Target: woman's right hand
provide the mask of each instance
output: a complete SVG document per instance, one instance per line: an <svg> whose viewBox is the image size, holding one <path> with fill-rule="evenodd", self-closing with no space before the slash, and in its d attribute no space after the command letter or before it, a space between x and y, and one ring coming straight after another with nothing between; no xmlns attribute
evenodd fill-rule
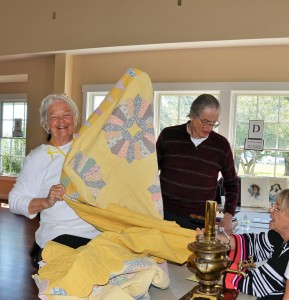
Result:
<svg viewBox="0 0 289 300"><path fill-rule="evenodd" d="M56 184L58 185L53 185L50 189L47 197L45 198L35 198L30 201L28 208L29 214L36 214L46 209L54 206L57 201L62 201L63 196L65 193L65 187L60 184Z"/></svg>
<svg viewBox="0 0 289 300"><path fill-rule="evenodd" d="M54 185L50 188L49 193L46 199L47 199L47 203L48 207L47 208L54 206L57 201L62 201L63 196L65 193L65 187L63 185L59 184L55 185Z"/></svg>

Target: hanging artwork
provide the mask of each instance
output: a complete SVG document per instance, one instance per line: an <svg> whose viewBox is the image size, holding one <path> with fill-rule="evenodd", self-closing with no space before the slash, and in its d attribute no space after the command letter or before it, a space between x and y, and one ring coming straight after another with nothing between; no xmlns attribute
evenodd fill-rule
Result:
<svg viewBox="0 0 289 300"><path fill-rule="evenodd" d="M269 187L268 191L269 195L269 203L273 203L276 202L276 197L278 193L279 192L284 189L287 189L288 187L288 179L286 178L274 177L270 177L269 180Z"/></svg>
<svg viewBox="0 0 289 300"><path fill-rule="evenodd" d="M241 206L252 207L269 207L269 198L268 194L269 178L263 177L257 177L259 178L251 177L242 177L241 180Z"/></svg>

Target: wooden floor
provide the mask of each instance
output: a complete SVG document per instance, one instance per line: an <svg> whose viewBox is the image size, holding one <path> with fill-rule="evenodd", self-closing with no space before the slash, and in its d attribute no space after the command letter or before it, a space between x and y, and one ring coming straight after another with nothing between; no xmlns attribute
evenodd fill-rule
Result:
<svg viewBox="0 0 289 300"><path fill-rule="evenodd" d="M31 277L37 270L31 265L29 253L31 247L34 241L34 233L38 226L38 220L37 218L30 220L25 217L17 215L11 213L8 208L0 207L0 300L31 300L38 299L38 290L35 285L34 281ZM0 200L1 203L5 203L5 201Z"/></svg>

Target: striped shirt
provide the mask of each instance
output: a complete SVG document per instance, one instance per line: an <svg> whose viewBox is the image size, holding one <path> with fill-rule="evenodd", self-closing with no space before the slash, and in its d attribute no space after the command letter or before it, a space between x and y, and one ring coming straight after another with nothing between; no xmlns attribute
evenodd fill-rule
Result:
<svg viewBox="0 0 289 300"><path fill-rule="evenodd" d="M244 268L243 271L249 276L246 278L236 274L226 273L224 277L224 281L226 288L234 288L247 294L253 295L263 300L268 299L282 299L285 288L285 279L284 275L287 265L289 257L289 242L285 243L279 234L273 230L269 230L269 232L264 232L257 234L246 234L234 235L236 242L236 250L230 252L230 257L232 261L230 269L237 269L237 265L240 259L242 260L247 260L249 255L253 257L254 262L265 262L258 267L251 269Z"/></svg>

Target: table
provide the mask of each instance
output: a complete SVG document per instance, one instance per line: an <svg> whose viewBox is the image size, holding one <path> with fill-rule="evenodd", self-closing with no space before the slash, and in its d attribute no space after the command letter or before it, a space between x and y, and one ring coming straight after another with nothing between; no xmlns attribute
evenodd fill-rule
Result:
<svg viewBox="0 0 289 300"><path fill-rule="evenodd" d="M198 283L185 279L193 274L190 272L186 265L179 266L174 264L168 263L170 278L171 283L169 289L163 290L153 287L151 287L149 292L152 300L175 300L179 299L196 286L196 284ZM253 300L257 297L247 295L240 292L237 299L240 300Z"/></svg>
<svg viewBox="0 0 289 300"><path fill-rule="evenodd" d="M198 283L185 279L193 274L186 265L182 265L182 266L170 263L168 263L170 278L171 283L169 288L165 290L161 290L155 287L151 287L149 292L152 300L175 300L179 299L192 289ZM239 212L235 215L239 223L245 213L251 221L250 227L248 232L254 232L258 233L262 231L267 231L269 227L264 225L259 225L263 223L252 222L255 218L268 219L269 215L268 211L264 209L249 208L241 207ZM241 293L239 293L237 300L252 300L256 299L256 297ZM238 227L237 233L242 233L242 228Z"/></svg>

